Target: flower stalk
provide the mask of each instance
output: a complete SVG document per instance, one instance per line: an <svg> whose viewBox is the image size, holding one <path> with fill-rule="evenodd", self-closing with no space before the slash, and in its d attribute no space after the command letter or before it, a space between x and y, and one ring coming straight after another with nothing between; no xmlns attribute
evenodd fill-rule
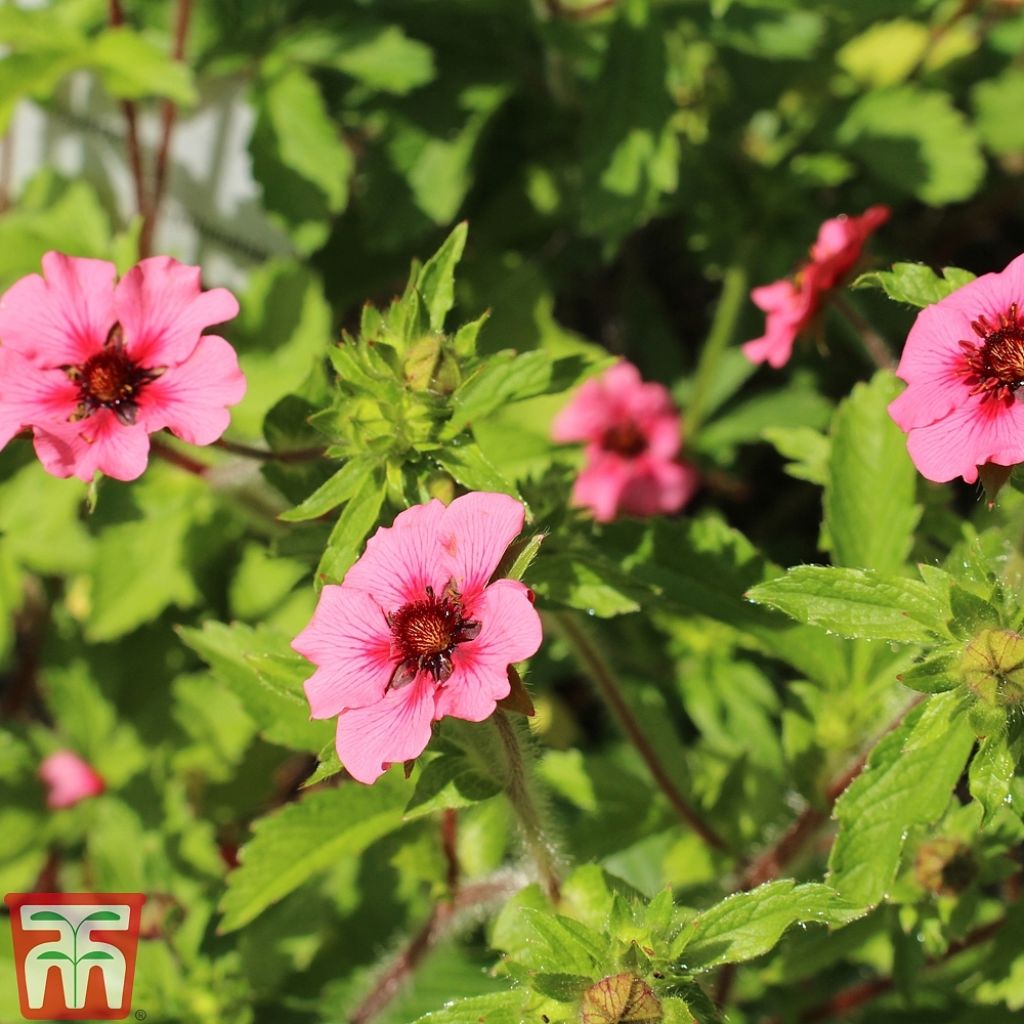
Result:
<svg viewBox="0 0 1024 1024"><path fill-rule="evenodd" d="M552 903L556 904L560 901L561 885L553 845L545 833L541 809L538 805L531 790L527 765L525 760L520 732L500 707L491 717L504 750L508 772L506 793L519 822L526 847L537 868L544 889Z"/></svg>
<svg viewBox="0 0 1024 1024"><path fill-rule="evenodd" d="M548 616L566 641L579 664L584 668L623 730L640 754L658 786L679 818L697 833L709 848L724 852L728 850L728 844L697 812L685 798L662 763L622 693L621 686L607 660L575 616L568 613L555 613Z"/></svg>

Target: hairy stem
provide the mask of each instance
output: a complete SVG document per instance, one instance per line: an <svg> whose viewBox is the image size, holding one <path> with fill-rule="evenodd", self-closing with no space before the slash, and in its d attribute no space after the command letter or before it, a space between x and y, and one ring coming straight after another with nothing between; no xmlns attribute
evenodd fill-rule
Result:
<svg viewBox="0 0 1024 1024"><path fill-rule="evenodd" d="M547 616L553 620L579 663L586 671L629 739L640 754L655 781L680 819L697 833L708 846L718 851L728 851L727 843L697 812L684 797L660 759L627 702L610 665L578 618L569 613L555 613Z"/></svg>
<svg viewBox="0 0 1024 1024"><path fill-rule="evenodd" d="M536 865L543 886L552 904L560 900L560 880L552 845L545 834L541 812L530 789L529 778L519 731L502 709L498 708L491 717L503 747L509 774L506 793L518 819L526 846Z"/></svg>
<svg viewBox="0 0 1024 1024"><path fill-rule="evenodd" d="M456 927L461 912L496 903L509 897L518 887L512 878L498 878L465 886L448 901L437 903L422 926L398 951L380 972L373 986L362 1001L348 1016L348 1024L368 1024L382 1013L410 979L432 948Z"/></svg>
<svg viewBox="0 0 1024 1024"><path fill-rule="evenodd" d="M838 291L832 294L833 306L839 311L858 339L872 362L880 369L894 371L897 366L897 362L883 338L869 323L849 299Z"/></svg>

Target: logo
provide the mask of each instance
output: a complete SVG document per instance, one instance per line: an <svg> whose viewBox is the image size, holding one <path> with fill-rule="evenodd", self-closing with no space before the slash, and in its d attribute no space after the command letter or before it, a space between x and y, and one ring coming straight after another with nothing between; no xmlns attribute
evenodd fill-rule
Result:
<svg viewBox="0 0 1024 1024"><path fill-rule="evenodd" d="M126 1018L130 1011L142 906L146 898L143 894L81 894L11 893L4 898L11 916L17 977L22 1016L30 1020L118 1020Z"/></svg>

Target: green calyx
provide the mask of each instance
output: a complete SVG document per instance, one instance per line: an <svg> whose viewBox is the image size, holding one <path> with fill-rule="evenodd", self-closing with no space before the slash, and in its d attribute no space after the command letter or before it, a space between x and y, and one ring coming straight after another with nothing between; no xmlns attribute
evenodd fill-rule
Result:
<svg viewBox="0 0 1024 1024"><path fill-rule="evenodd" d="M960 665L961 678L970 690L991 707L1008 708L1024 703L1024 637L1014 631L998 629L982 630L973 638L964 650Z"/></svg>

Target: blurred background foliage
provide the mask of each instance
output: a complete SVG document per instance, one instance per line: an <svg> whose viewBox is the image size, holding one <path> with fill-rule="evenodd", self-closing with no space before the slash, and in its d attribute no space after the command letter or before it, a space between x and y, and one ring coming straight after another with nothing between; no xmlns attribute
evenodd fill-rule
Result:
<svg viewBox="0 0 1024 1024"><path fill-rule="evenodd" d="M465 365L509 349L540 354L464 433L481 460L458 463L442 424L460 415L446 394L429 406L430 427L294 524L276 518L336 476L338 463L253 460L176 445L135 484L101 483L96 512L84 514L85 486L46 477L22 442L0 452L0 708L0 888L137 889L150 894L134 1005L161 1022L356 1021L389 962L452 889L437 814L458 805L458 858L464 877L497 885L433 945L409 986L371 1018L393 1024L508 985L486 969L530 944L490 913L516 889L515 842L498 780L474 777L474 796L418 789L420 811L401 817L412 789L389 776L365 798L345 783L295 799L333 728L309 721L298 689L304 668L286 646L314 608L314 569L340 576L368 532L407 502L486 479L523 495L549 540L530 578L546 608L591 612L650 743L729 847L712 850L679 820L586 681L554 619L529 675L541 752L537 786L547 789L567 861L594 861L648 898L669 884L683 904L705 907L739 886L746 858L810 806L827 819L830 784L908 703L894 676L912 664L915 648L825 636L743 602L743 592L784 565L819 560L907 573L910 562L952 557L965 565L1016 557L1004 542L1023 512L1015 493L984 518L973 494L921 484L884 409L894 385L874 371L844 322L830 317L782 374L750 366L737 347L762 329L748 289L793 271L825 218L886 202L894 215L868 247L879 266L896 259L993 271L1018 254L1024 225L1024 7L1016 0L604 0L146 1L59 0L44 6L0 5L0 287L34 270L49 248L129 266L147 249L203 265L207 284L229 283L243 311L224 333L240 351L250 393L234 413L230 439L286 451L327 442L344 466L368 434L345 440L355 383L324 356L343 330L366 340L380 326L362 312L403 294L411 261L434 253L461 219L471 225L452 295L436 307L469 325L488 313ZM1024 1002L1019 908L984 958L942 959L1002 913L1022 836L1019 813L1007 809L982 836L979 802L955 801L924 818L896 818L899 874L863 902L881 905L829 940L798 930L733 986L712 975L733 1021L792 1020L865 976L887 979L871 1021L1007 1022ZM685 518L648 527L626 522L602 530L564 511L575 457L548 442L549 422L580 378L610 352L673 388L704 487ZM35 772L43 754L72 746L104 776L109 792L66 812L48 813ZM961 899L914 870L918 848L937 837L969 845L982 867ZM267 839L284 845L233 870L253 821L281 808L316 806L322 831ZM898 352L913 312L871 291L854 298ZM446 784L467 770L455 734L438 755ZM133 175L124 104L137 116L142 175ZM799 877L821 878L824 851L813 848L794 866ZM0 984L0 1020L19 1020L13 987ZM882 523L897 535L889 547L858 543ZM159 149L169 110L177 121L165 162ZM184 61L172 56L185 10Z"/></svg>

